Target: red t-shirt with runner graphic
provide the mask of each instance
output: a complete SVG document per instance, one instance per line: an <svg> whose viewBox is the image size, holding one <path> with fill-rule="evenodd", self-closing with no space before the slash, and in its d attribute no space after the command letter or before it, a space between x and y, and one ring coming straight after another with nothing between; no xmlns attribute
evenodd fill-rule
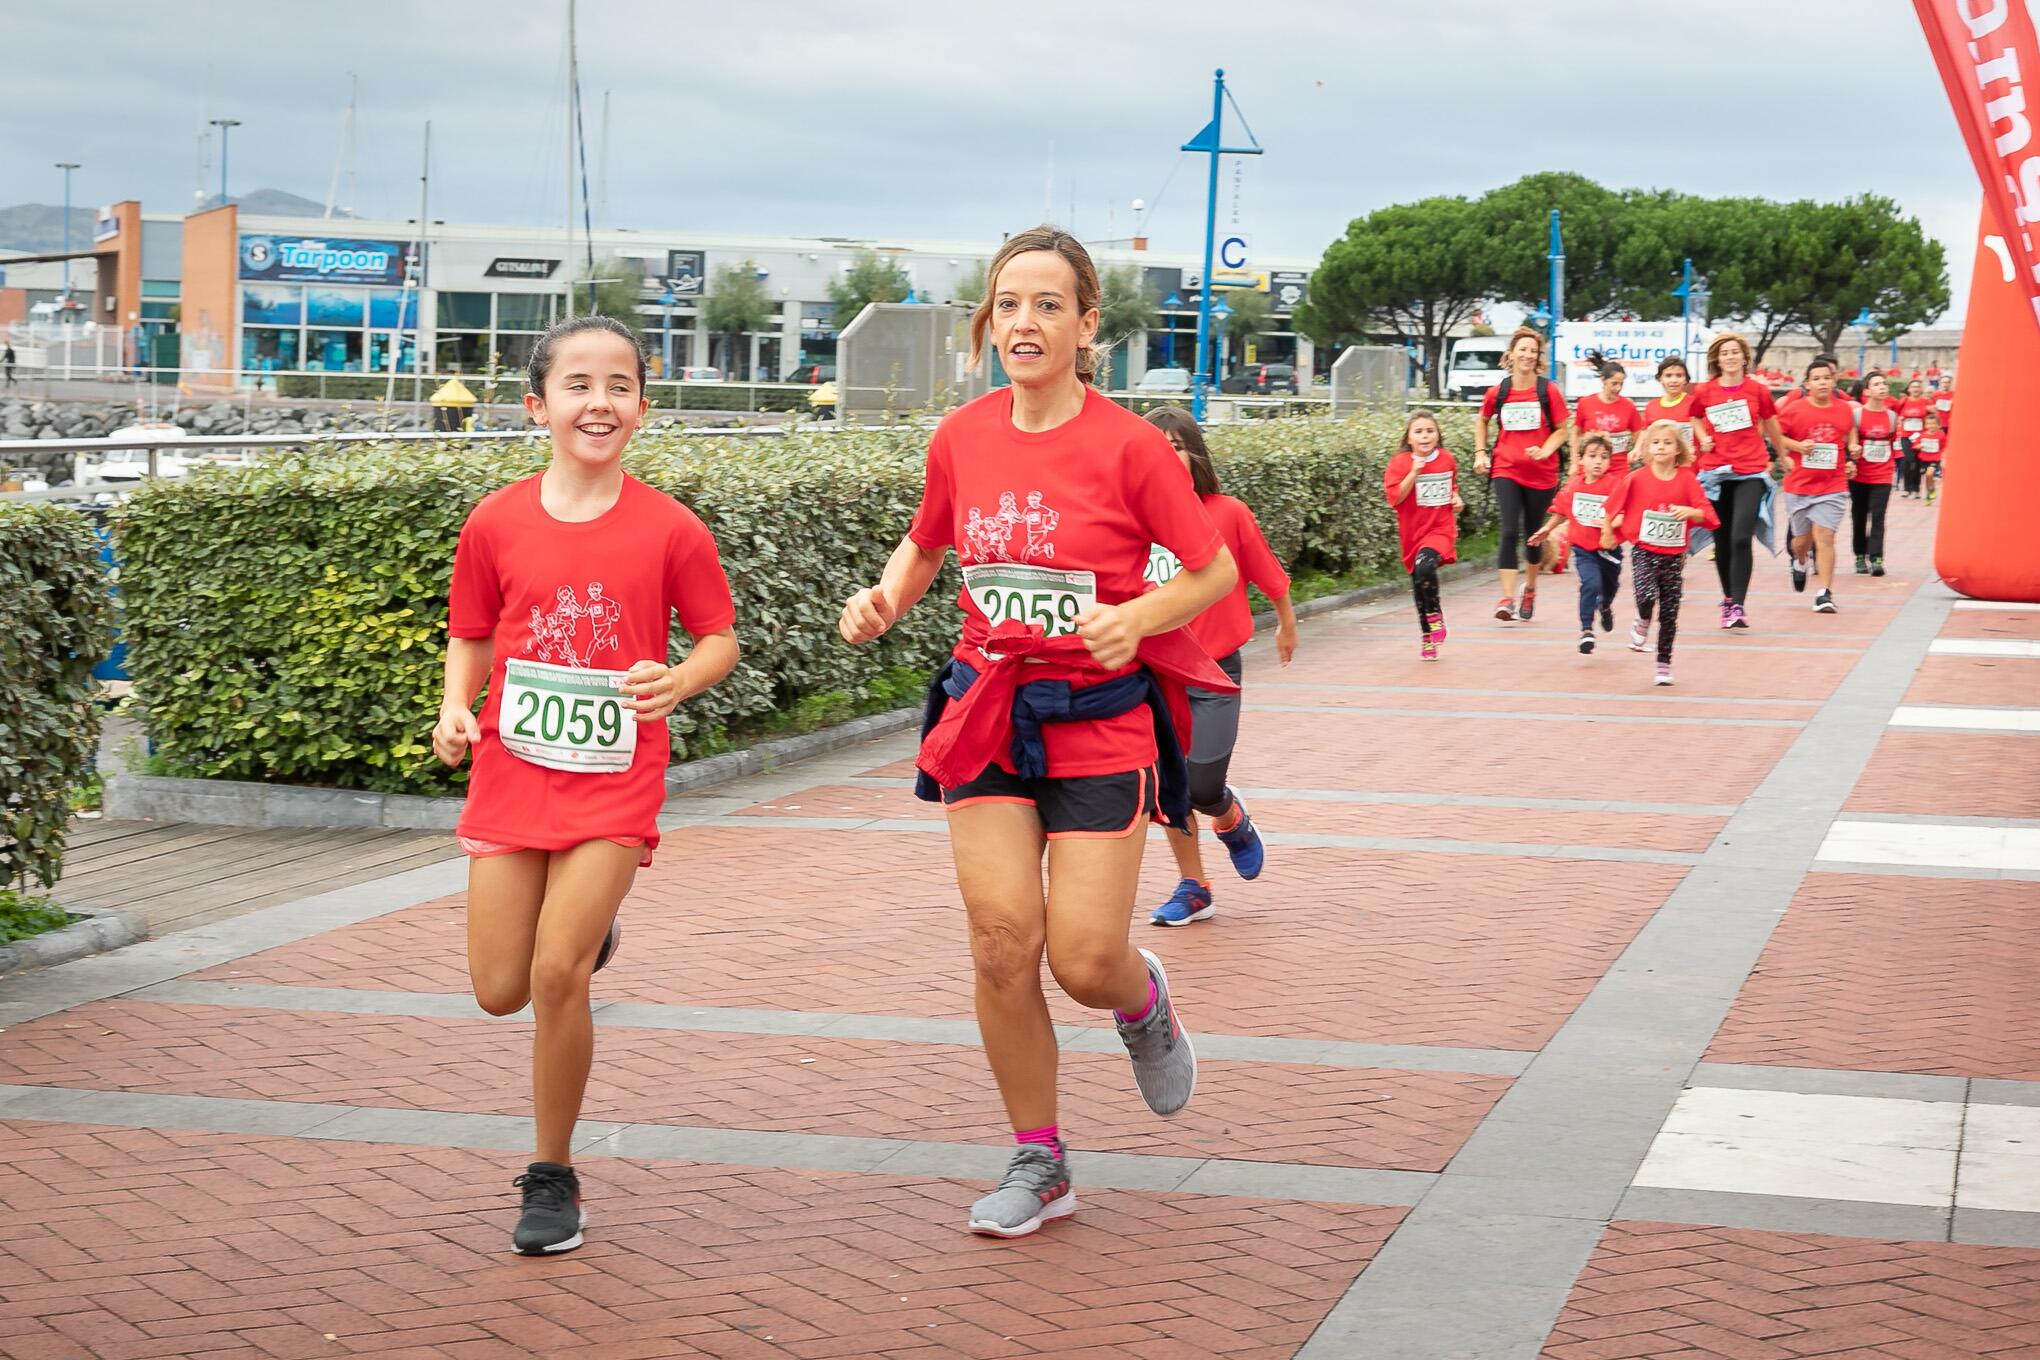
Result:
<svg viewBox="0 0 2040 1360"><path fill-rule="evenodd" d="M614 772L552 769L511 754L501 743L501 707L508 661L529 661L569 670L627 671L639 661L667 662L672 613L696 636L731 627L735 610L713 536L692 511L671 497L627 475L615 505L592 521L555 520L540 501L541 474L520 480L485 497L468 516L458 539L450 593L448 632L456 638L493 640L492 666L459 834L472 839L552 851L599 838L639 838L656 848L669 747L666 721L638 725L630 766Z"/></svg>
<svg viewBox="0 0 2040 1360"><path fill-rule="evenodd" d="M1051 636L1075 634L1075 614L1089 602L1117 605L1142 594L1152 545L1160 544L1192 571L1211 564L1223 542L1176 452L1160 429L1087 387L1081 412L1053 430L1030 432L1014 428L1012 388L998 389L953 411L940 422L930 441L923 496L907 536L924 549L955 548L966 578L957 598L964 626L953 655L980 670L989 664L979 648L997 618L1039 625ZM1054 778L1145 769L1157 758L1150 712L1143 706L1115 718L1044 726L1048 773ZM1101 682L1135 670L1132 664L1097 676ZM1002 768L1013 769L1008 754L995 756Z"/></svg>
<svg viewBox="0 0 2040 1360"><path fill-rule="evenodd" d="M1569 418L1569 408L1557 384L1548 384L1546 409L1540 414L1537 407L1537 384L1522 388L1511 387L1512 379L1505 379L1502 386L1506 391L1501 414L1497 412L1496 389L1491 388L1484 397L1480 415L1496 424L1497 430L1491 452L1491 476L1495 478L1513 481L1531 490L1557 487L1561 462L1556 452L1542 460L1529 456Z"/></svg>
<svg viewBox="0 0 2040 1360"><path fill-rule="evenodd" d="M1682 555L1686 550L1694 522L1710 529L1719 529L1719 520L1691 468L1678 468L1669 479L1658 477L1648 465L1632 471L1605 509L1610 520L1621 518L1615 532L1620 539L1636 544L1640 549L1663 555ZM1677 506L1686 506L1705 512L1699 521L1673 521L1659 516Z"/></svg>
<svg viewBox="0 0 2040 1360"><path fill-rule="evenodd" d="M1589 551L1620 546L1617 540L1603 535L1607 507L1618 495L1627 474L1615 471L1612 466L1600 479L1587 481L1583 470L1578 471L1554 499L1551 511L1566 518L1567 524L1562 531L1574 548Z"/></svg>
<svg viewBox="0 0 2040 1360"><path fill-rule="evenodd" d="M1931 408L1930 402L1921 398L1906 398L1899 403L1900 428L1903 437L1915 440L1924 432L1926 415Z"/></svg>
<svg viewBox="0 0 2040 1360"><path fill-rule="evenodd" d="M1763 473L1770 462L1761 424L1778 413L1769 387L1748 376L1737 386L1725 386L1717 379L1704 382L1692 391L1696 402L1696 436L1703 432L1714 441L1712 450L1700 449L1698 466L1702 470L1724 466L1739 474Z"/></svg>
<svg viewBox="0 0 2040 1360"><path fill-rule="evenodd" d="M1788 405L1779 416L1780 431L1792 440L1811 441L1814 446L1807 454L1785 449L1790 465L1782 490L1802 497L1846 493L1849 436L1854 424L1854 408L1837 398L1823 408L1807 398Z"/></svg>
<svg viewBox="0 0 2040 1360"><path fill-rule="evenodd" d="M1457 512L1452 501L1457 492L1457 464L1454 455L1441 447L1434 450L1418 474L1418 481L1401 501L1394 499L1415 458L1411 451L1399 451L1391 457L1384 476L1384 491L1397 516L1401 553L1405 570L1413 569L1417 554L1427 546L1438 552L1441 563L1456 562ZM1441 480L1425 481L1426 476Z"/></svg>
<svg viewBox="0 0 2040 1360"><path fill-rule="evenodd" d="M1611 464L1616 473L1626 472L1630 466L1630 453L1635 435L1645 429L1645 422L1634 402L1619 396L1612 402L1604 401L1598 393L1579 397L1574 409L1575 426L1583 436L1590 433L1600 433L1608 436L1614 446Z"/></svg>
<svg viewBox="0 0 2040 1360"><path fill-rule="evenodd" d="M1889 485L1894 483L1897 451L1897 414L1888 406L1874 411L1866 404L1859 407L1858 433L1862 448L1857 459L1854 481L1868 485Z"/></svg>
<svg viewBox="0 0 2040 1360"><path fill-rule="evenodd" d="M1238 575L1233 589L1188 624L1192 634L1212 659L1223 658L1243 646L1253 635L1253 620L1247 592L1250 583L1271 600L1287 595L1291 579L1273 553L1249 507L1236 498L1217 493L1200 499L1219 535L1235 559Z"/></svg>

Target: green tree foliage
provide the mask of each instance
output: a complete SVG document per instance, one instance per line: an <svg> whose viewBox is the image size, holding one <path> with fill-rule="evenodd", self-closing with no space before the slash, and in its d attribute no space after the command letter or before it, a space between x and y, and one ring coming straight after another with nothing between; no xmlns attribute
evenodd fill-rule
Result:
<svg viewBox="0 0 2040 1360"><path fill-rule="evenodd" d="M983 299L988 285L986 261L979 261L955 286L952 300L958 303L974 305Z"/></svg>
<svg viewBox="0 0 2040 1360"><path fill-rule="evenodd" d="M700 308L703 327L721 346L724 373L735 374L744 335L770 328L779 311L764 282L758 278L755 261L745 260L742 264L725 266L715 272Z"/></svg>
<svg viewBox="0 0 2040 1360"><path fill-rule="evenodd" d="M855 257L846 273L829 285L830 298L835 308L835 322L838 328L845 328L871 303L895 303L903 300L911 289L911 283L904 268L872 251L862 251Z"/></svg>
<svg viewBox="0 0 2040 1360"><path fill-rule="evenodd" d="M1351 222L1344 236L1329 246L1311 280L1310 294L1296 321L1319 344L1384 335L1419 346L1436 395L1444 338L1472 316L1484 299L1496 296L1496 276L1489 253L1489 221L1463 197L1438 197L1385 207Z"/></svg>
<svg viewBox="0 0 2040 1360"><path fill-rule="evenodd" d="M1549 287L1549 212L1556 207L1562 213L1562 242L1566 256L1564 309L1568 317L1596 317L1609 310L1618 281L1611 264L1624 229L1625 205L1622 197L1577 174L1548 172L1530 175L1488 193L1474 205L1474 215L1482 224L1482 263L1488 278L1488 295L1533 309L1545 302Z"/></svg>
<svg viewBox="0 0 2040 1360"><path fill-rule="evenodd" d="M1115 266L1105 270L1100 277L1100 321L1096 339L1102 344L1115 345L1134 333L1148 329L1156 317L1156 301L1146 289L1141 270L1133 266Z"/></svg>
<svg viewBox="0 0 2040 1360"><path fill-rule="evenodd" d="M643 291L642 274L628 262L619 259L598 263L593 273L583 272L573 285L569 300L568 315L594 314L613 318L621 322L642 340L644 319L638 310Z"/></svg>
<svg viewBox="0 0 2040 1360"><path fill-rule="evenodd" d="M1225 333L1231 341L1236 353L1244 353L1242 346L1268 333L1272 328L1271 302L1269 294L1249 289L1224 289L1219 294L1231 312L1226 322Z"/></svg>
<svg viewBox="0 0 2040 1360"><path fill-rule="evenodd" d="M1901 217L1896 202L1880 195L1865 195L1838 204L1796 203L1788 209L1787 274L1796 286L1777 300L1794 325L1808 331L1822 352L1832 353L1844 329L1866 306L1885 333L1927 325L1947 309L1950 297L1945 255L1941 245L1927 237L1916 218Z"/></svg>

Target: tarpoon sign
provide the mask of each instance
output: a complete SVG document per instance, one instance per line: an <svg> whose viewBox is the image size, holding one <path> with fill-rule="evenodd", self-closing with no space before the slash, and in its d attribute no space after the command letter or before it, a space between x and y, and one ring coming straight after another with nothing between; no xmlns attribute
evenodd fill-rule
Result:
<svg viewBox="0 0 2040 1360"><path fill-rule="evenodd" d="M341 283L381 286L401 286L404 282L408 260L415 248L413 243L379 240L264 235L242 235L239 254L241 279L251 281Z"/></svg>

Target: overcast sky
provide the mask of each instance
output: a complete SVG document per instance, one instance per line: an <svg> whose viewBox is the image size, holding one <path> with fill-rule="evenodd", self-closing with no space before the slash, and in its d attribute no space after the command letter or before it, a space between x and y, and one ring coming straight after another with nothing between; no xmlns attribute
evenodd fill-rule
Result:
<svg viewBox="0 0 2040 1360"><path fill-rule="evenodd" d="M1212 67L1221 64L1266 157L1242 163L1237 216L1263 252L1314 257L1356 214L1438 192L1473 195L1536 170L1574 170L1606 184L1788 198L1888 193L1946 246L1959 314L1972 263L1979 191L1911 7L1902 0L1793 0L1786 4L1451 0L1037 2L1027 7L896 0L884 5L581 0L580 61L592 185L600 199L601 105L611 91L607 221L677 237L709 231L988 241L1051 214L1087 237L1131 234L1131 200L1147 199L1155 249L1200 246L1204 164L1177 151L1209 118ZM207 119L238 117L230 149L231 190L280 187L323 202L338 158L350 71L360 76L357 207L363 216L415 216L422 124L433 122L432 217L545 226L565 216L565 0L175 0L102 0L88 7L0 0L8 60L0 157L0 203L61 200L60 160L79 161L73 201L87 205L138 196L148 210L181 211L218 186L218 161L201 166ZM1220 194L1222 222L1235 211L1231 161Z"/></svg>

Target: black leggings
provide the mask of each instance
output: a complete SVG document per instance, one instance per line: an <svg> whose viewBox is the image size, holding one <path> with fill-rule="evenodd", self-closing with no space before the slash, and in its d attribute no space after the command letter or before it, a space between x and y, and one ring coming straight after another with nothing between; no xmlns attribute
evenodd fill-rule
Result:
<svg viewBox="0 0 2040 1360"><path fill-rule="evenodd" d="M1904 491L1908 494L1917 496L1921 491L1923 466L1913 445L1908 441L1903 444L1903 450L1900 471Z"/></svg>
<svg viewBox="0 0 2040 1360"><path fill-rule="evenodd" d="M1711 502L1722 527L1715 533L1715 563L1723 594L1738 604L1744 604L1753 568L1753 542L1760 511L1768 494L1768 484L1762 477L1722 481L1719 496Z"/></svg>
<svg viewBox="0 0 2040 1360"><path fill-rule="evenodd" d="M1638 618L1648 627L1655 612L1658 616L1657 659L1660 664L1670 665L1682 593L1684 556L1676 554L1661 554L1638 548L1632 556L1632 573Z"/></svg>
<svg viewBox="0 0 2040 1360"><path fill-rule="evenodd" d="M1431 630L1430 618L1442 615L1439 577L1440 555L1435 548L1426 547L1419 550L1411 568L1411 585L1420 627L1420 634L1428 637Z"/></svg>
<svg viewBox="0 0 2040 1360"><path fill-rule="evenodd" d="M1870 484L1861 482L1850 482L1852 522L1852 546L1855 557L1882 557L1884 552L1885 523L1888 504L1893 488L1891 483Z"/></svg>
<svg viewBox="0 0 2040 1360"><path fill-rule="evenodd" d="M1498 566L1505 571L1518 568L1518 544L1540 527L1556 494L1556 488L1531 488L1506 478L1496 477L1491 483L1500 529Z"/></svg>

